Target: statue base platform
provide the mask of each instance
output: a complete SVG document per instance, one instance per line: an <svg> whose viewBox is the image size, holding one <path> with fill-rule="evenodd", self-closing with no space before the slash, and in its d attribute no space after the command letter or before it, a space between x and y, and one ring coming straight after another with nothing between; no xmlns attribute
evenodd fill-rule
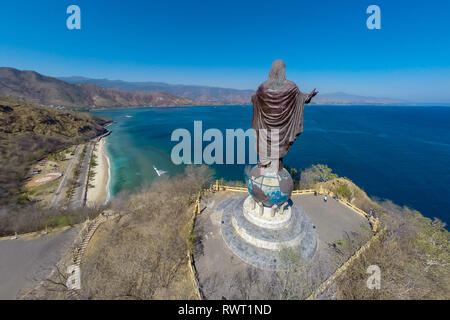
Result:
<svg viewBox="0 0 450 320"><path fill-rule="evenodd" d="M277 210L259 205L255 203L252 196L238 198L230 198L225 200L217 206L217 210L222 211L222 226L221 230L224 241L234 254L247 263L261 269L270 270L284 270L293 264L306 264L313 256L317 247L317 238L312 222L303 210L297 207L290 201Z"/></svg>

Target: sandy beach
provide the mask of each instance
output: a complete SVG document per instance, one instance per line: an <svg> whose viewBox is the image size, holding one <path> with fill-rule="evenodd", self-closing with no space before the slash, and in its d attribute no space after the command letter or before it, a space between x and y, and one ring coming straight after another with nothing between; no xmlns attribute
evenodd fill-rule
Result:
<svg viewBox="0 0 450 320"><path fill-rule="evenodd" d="M87 206L91 206L102 205L106 202L108 197L109 177L110 173L109 162L106 149L106 136L97 143L95 149L93 153L96 157L97 166L94 167L93 170L95 174L90 184L92 186L88 188L87 195Z"/></svg>

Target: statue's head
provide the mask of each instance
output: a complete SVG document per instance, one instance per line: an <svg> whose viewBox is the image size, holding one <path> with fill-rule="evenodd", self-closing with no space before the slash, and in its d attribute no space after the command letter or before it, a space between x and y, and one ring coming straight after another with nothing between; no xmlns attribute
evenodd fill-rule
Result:
<svg viewBox="0 0 450 320"><path fill-rule="evenodd" d="M268 88L275 89L281 87L285 83L286 79L285 72L286 74L286 67L284 61L280 59L274 61L270 70L268 78L265 84Z"/></svg>

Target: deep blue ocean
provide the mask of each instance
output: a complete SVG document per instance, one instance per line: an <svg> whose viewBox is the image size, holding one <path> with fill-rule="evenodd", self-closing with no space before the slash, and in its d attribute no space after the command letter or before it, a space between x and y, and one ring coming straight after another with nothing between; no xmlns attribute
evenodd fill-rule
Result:
<svg viewBox="0 0 450 320"><path fill-rule="evenodd" d="M450 107L364 106L322 106L312 105L305 108L304 132L295 142L284 161L287 166L302 169L318 163L327 164L337 174L351 179L371 196L391 200L400 205L405 205L418 210L426 216L439 218L450 224ZM201 120L203 124L203 132L209 128L221 129L225 137L225 129L251 128L252 106L212 106L207 107L148 108L119 109L94 112L98 115L112 118L116 123L109 127L113 132L107 139L107 149L110 157L112 177L110 187L112 196L123 190L133 191L142 186L149 185L157 176L153 166L174 175L183 171L183 167L173 164L170 157L171 150L179 142L172 142L170 138L173 130L183 128L193 131L194 121ZM228 180L244 180L244 165L213 165L217 177L222 177ZM204 142L203 147L210 143Z"/></svg>

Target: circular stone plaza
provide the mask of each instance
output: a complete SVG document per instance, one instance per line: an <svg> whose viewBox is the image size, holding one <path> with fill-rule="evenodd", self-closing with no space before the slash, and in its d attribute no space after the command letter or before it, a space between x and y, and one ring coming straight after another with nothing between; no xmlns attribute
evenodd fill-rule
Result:
<svg viewBox="0 0 450 320"><path fill-rule="evenodd" d="M243 261L257 268L269 270L282 270L287 268L290 261L280 258L280 250L292 250L299 253L303 261L307 261L314 255L317 243L315 230L311 221L303 210L299 208L290 201L279 210L258 205L250 195L236 198L229 198L221 202L215 209L222 212L221 232L225 242L231 251Z"/></svg>
<svg viewBox="0 0 450 320"><path fill-rule="evenodd" d="M345 241L354 243L354 251L371 236L368 220L335 199L324 200L323 196L317 196L312 193L306 194L293 194L288 203L277 211L266 207L260 208L246 192L221 191L203 196L201 203L201 214L197 216L194 229L197 237L194 253L194 263L201 293L205 299L262 299L269 298L265 292L277 277L288 274L292 268L303 273L307 280L299 283L305 283L303 299L335 272L338 267L352 252L345 256L335 244ZM251 288L256 285L259 287L258 292ZM296 257L294 261L285 257Z"/></svg>

